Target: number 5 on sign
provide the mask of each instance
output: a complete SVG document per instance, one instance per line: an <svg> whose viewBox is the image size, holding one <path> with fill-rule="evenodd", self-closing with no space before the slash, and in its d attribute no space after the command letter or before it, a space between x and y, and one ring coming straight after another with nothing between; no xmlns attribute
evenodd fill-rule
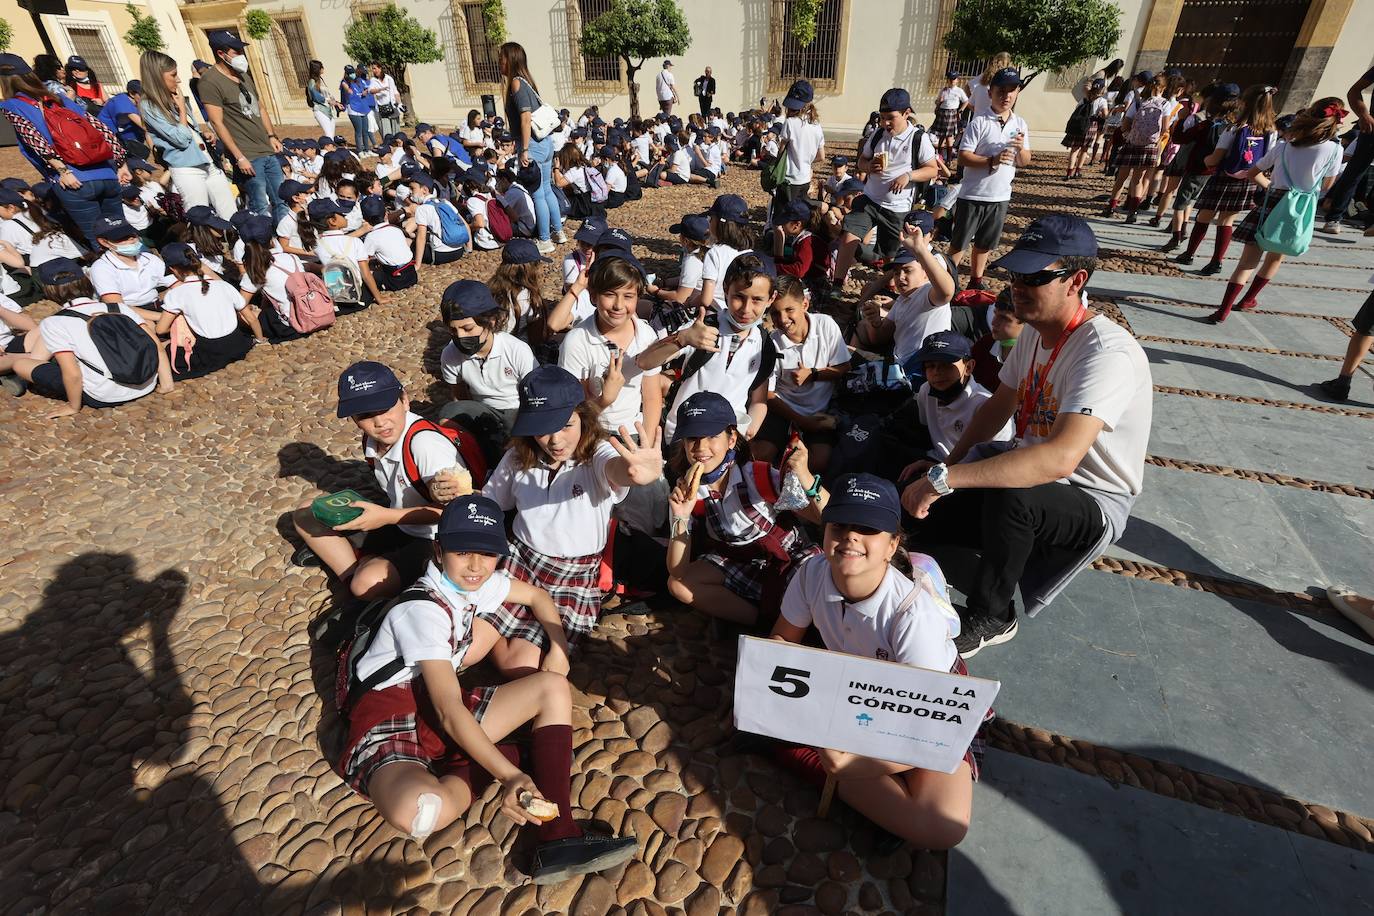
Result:
<svg viewBox="0 0 1374 916"><path fill-rule="evenodd" d="M955 772L1000 688L999 682L810 648L777 640L740 637L733 716L738 729L798 743L838 750L948 773Z"/></svg>

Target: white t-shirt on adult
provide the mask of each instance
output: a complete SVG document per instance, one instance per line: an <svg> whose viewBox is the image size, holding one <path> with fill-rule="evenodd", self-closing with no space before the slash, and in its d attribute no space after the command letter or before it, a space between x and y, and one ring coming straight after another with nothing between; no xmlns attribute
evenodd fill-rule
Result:
<svg viewBox="0 0 1374 916"><path fill-rule="evenodd" d="M157 385L156 373L145 385L132 387L120 384L107 377L108 367L90 336L89 323L79 318L55 314L40 321L38 330L44 346L54 355L63 352L73 353L77 358L82 377L82 392L93 399L110 404L126 403L149 394ZM109 313L106 303L84 298L71 301L63 308L91 316ZM125 303L117 305L120 313L142 324L142 319Z"/></svg>
<svg viewBox="0 0 1374 916"><path fill-rule="evenodd" d="M370 77L369 86L373 91L373 98L378 106L395 104L400 100L395 80L389 73L380 78Z"/></svg>
<svg viewBox="0 0 1374 916"><path fill-rule="evenodd" d="M157 255L146 251L139 254L134 265L126 264L112 252L108 251L89 267L89 277L99 298L112 293L121 295L125 303L132 306L144 306L156 301L158 297L158 288L170 284L174 278L168 277L163 261Z"/></svg>
<svg viewBox="0 0 1374 916"><path fill-rule="evenodd" d="M468 356L460 352L451 340L441 352L441 375L445 383L452 385L462 380L471 399L481 402L497 410L513 410L519 407L518 385L521 379L536 367L537 362L528 344L506 332L497 331L493 336L491 351L486 357Z"/></svg>
<svg viewBox="0 0 1374 916"><path fill-rule="evenodd" d="M777 355L771 387L787 406L804 416L822 413L828 408L835 386L833 382L812 380L800 387L792 382L792 371L802 367L821 369L848 362L851 358L841 330L834 319L825 314L810 312L808 316L809 326L807 336L799 343L792 342L781 330L774 330L771 336Z"/></svg>
<svg viewBox="0 0 1374 916"><path fill-rule="evenodd" d="M981 115L972 119L965 130L959 146L960 151L969 151L981 156L998 157L1019 133L1023 141L1023 150L1031 149L1027 123L1018 115L1010 112L1004 124L996 114ZM965 166L958 199L989 202L1009 201L1011 197L1011 185L1016 173L1016 166L1011 163L999 163L996 168Z"/></svg>
<svg viewBox="0 0 1374 916"><path fill-rule="evenodd" d="M626 379L614 402L603 410L600 417L601 426L615 432L622 426L633 431L635 421L642 421L642 382L645 377L661 374L660 366L646 371L637 366L635 359L658 339L658 335L647 322L633 316L634 336L628 348L622 351L622 373ZM593 396L600 396L604 376L611 362L610 342L599 330L596 314L570 328L560 346L558 365L587 383Z"/></svg>
<svg viewBox="0 0 1374 916"><path fill-rule="evenodd" d="M266 271L262 291L267 301L261 303L266 307L272 307L284 323L289 325L291 313L291 305L285 287L290 275L304 269L302 261L295 255L281 251L275 251L272 256L271 264ZM260 289L244 270L238 287L251 295Z"/></svg>
<svg viewBox="0 0 1374 916"><path fill-rule="evenodd" d="M824 145L824 132L821 125L795 117L788 117L784 122L780 139L787 141L785 152L787 162L786 171L786 181L790 184L810 183L812 176L812 165L817 155Z"/></svg>
<svg viewBox="0 0 1374 916"><path fill-rule="evenodd" d="M382 264L395 268L411 263L413 259L413 251L403 230L395 225L380 225L366 233L362 239L369 257L375 258Z"/></svg>
<svg viewBox="0 0 1374 916"><path fill-rule="evenodd" d="M942 88L937 95L936 108L945 110L957 110L969 101L969 95L959 86Z"/></svg>
<svg viewBox="0 0 1374 916"><path fill-rule="evenodd" d="M238 313L246 304L243 298L233 286L218 278L209 278L208 289L202 294L202 283L197 279L184 281L170 288L164 296L163 309L167 312L184 315L191 330L198 338L215 339L227 336L238 328Z"/></svg>
<svg viewBox="0 0 1374 916"><path fill-rule="evenodd" d="M715 304L721 308L726 306L726 291L724 285L724 278L731 264L741 252L725 243L716 243L708 249L702 261L701 280L710 280L715 282L714 297ZM701 288L700 284L695 288Z"/></svg>
<svg viewBox="0 0 1374 916"><path fill-rule="evenodd" d="M404 432L386 452L380 454L378 442L367 436L364 443L364 457L372 460L374 477L378 485L387 496L390 508L415 508L430 505L429 501L410 483L404 471L402 447L405 437ZM412 438L411 451L422 480L428 483L438 471L464 465L456 447L446 436L434 431L422 431ZM401 531L414 537L433 539L437 530L437 523L426 525L398 524ZM408 410L406 416L405 431L423 418Z"/></svg>
<svg viewBox="0 0 1374 916"><path fill-rule="evenodd" d="M1310 190L1321 191L1321 184L1326 178L1338 175L1343 155L1343 147L1333 139L1321 143L1305 147L1292 146L1284 140L1272 145L1256 166L1262 170L1272 169L1272 187L1275 191L1294 187L1305 191Z"/></svg>
<svg viewBox="0 0 1374 916"><path fill-rule="evenodd" d="M451 662L455 671L460 670L470 642L469 638L475 614L494 611L507 599L511 586L509 572L495 571L476 591L462 592L452 586L432 560L424 574L414 585L441 597L448 605L448 609L429 599L404 601L392 606L385 615L366 651L357 663L357 674L365 680L397 658L405 662L406 668L372 689L382 690L418 679L421 675L419 663L423 661L446 660Z"/></svg>
<svg viewBox="0 0 1374 916"><path fill-rule="evenodd" d="M1152 419L1152 381L1148 360L1135 337L1105 316L1095 315L1077 329L1063 347L1051 370L1021 440L1025 445L1046 441L1060 412L1079 413L1097 418L1105 425L1076 469L1064 480L1083 487L1102 507L1113 541L1124 532L1130 508L1143 487L1144 461ZM1037 331L1027 325L999 372L999 382L1018 389L1018 403L1028 396L1026 379L1033 359L1040 373L1052 350L1043 348Z"/></svg>
<svg viewBox="0 0 1374 916"><path fill-rule="evenodd" d="M960 618L947 601L937 595L938 588L926 573L918 572L919 585L890 566L875 593L859 602L848 601L834 585L828 560L822 555L804 560L792 578L782 600L781 615L789 624L806 629L815 624L827 649L948 673L958 654L953 640L960 632ZM914 589L919 593L906 609L900 607Z"/></svg>
<svg viewBox="0 0 1374 916"><path fill-rule="evenodd" d="M888 317L893 323L893 356L898 363L903 363L916 353L929 334L952 329L952 311L949 304L935 306L930 300L932 285L928 283L913 292L898 297L890 308Z"/></svg>
<svg viewBox="0 0 1374 916"><path fill-rule="evenodd" d="M861 146L862 152L887 153L887 166L880 172L874 169L868 173L865 183L865 195L884 209L905 215L911 210L915 187L909 182L901 191L893 192L890 185L899 176L914 170L935 158L935 151L928 132L921 132L919 149L914 149L917 127L912 121L901 134L893 135L881 130Z"/></svg>
<svg viewBox="0 0 1374 916"><path fill-rule="evenodd" d="M578 557L600 553L606 546L611 510L629 494L629 488L612 485L607 476L607 467L618 455L609 442L601 442L589 461L579 464L565 462L554 471L542 464L525 470L518 469L516 449L508 449L483 488L483 494L492 499L505 511L516 510L512 532L517 539L541 554L558 557Z"/></svg>
<svg viewBox="0 0 1374 916"><path fill-rule="evenodd" d="M928 456L938 461L946 460L979 408L991 397L991 393L971 377L958 396L946 404L942 404L931 391L929 382L923 383L917 394L918 417L926 427L933 445ZM1010 420L988 441L1010 441L1014 433L1014 422Z"/></svg>
<svg viewBox="0 0 1374 916"><path fill-rule="evenodd" d="M656 93L657 99L661 102L670 100L674 97L675 85L675 79L670 70L665 68L660 70L656 78Z"/></svg>

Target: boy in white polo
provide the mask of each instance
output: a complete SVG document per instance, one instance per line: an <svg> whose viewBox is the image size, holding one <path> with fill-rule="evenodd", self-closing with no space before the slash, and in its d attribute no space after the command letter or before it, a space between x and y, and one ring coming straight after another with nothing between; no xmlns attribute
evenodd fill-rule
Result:
<svg viewBox="0 0 1374 916"><path fill-rule="evenodd" d="M928 433L932 445L927 456L937 461L945 461L978 410L991 396L990 392L973 378L974 364L968 339L957 331L945 330L928 335L913 361L923 366L926 379L915 396L919 416ZM1009 442L1013 434L1013 424L1009 421L989 441Z"/></svg>
<svg viewBox="0 0 1374 916"><path fill-rule="evenodd" d="M991 80L989 112L975 116L965 130L959 148L959 159L965 170L955 209L949 253L956 266L961 263L964 249L973 243L968 289L981 289L988 256L999 245L1011 197L1011 187L1017 168L1030 164L1031 152L1027 123L1013 111L1022 83L1019 71L1009 67L998 71Z"/></svg>

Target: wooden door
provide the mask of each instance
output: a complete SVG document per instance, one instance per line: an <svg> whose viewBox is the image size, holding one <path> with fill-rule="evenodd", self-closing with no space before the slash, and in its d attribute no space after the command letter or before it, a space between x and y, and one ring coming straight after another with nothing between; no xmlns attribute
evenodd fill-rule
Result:
<svg viewBox="0 0 1374 916"><path fill-rule="evenodd" d="M1200 86L1213 81L1234 82L1244 88L1257 82L1278 87L1312 0L1185 0L1168 56L1167 66L1179 68Z"/></svg>

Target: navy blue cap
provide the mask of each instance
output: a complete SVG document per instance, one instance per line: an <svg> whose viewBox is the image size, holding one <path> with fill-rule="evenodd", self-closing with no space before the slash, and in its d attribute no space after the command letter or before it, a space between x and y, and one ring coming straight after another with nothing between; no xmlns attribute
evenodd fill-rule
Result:
<svg viewBox="0 0 1374 916"><path fill-rule="evenodd" d="M322 222L332 215L337 214L343 215L351 211L353 207L353 201L340 201L328 198L319 198L310 202L307 207L307 213L311 221Z"/></svg>
<svg viewBox="0 0 1374 916"><path fill-rule="evenodd" d="M856 526L894 533L900 530L901 504L896 488L890 481L869 473L842 475L829 489L829 499L822 513L822 522Z"/></svg>
<svg viewBox="0 0 1374 916"><path fill-rule="evenodd" d="M743 224L748 223L748 205L743 197L733 194L725 194L717 196L709 211L709 215L728 221Z"/></svg>
<svg viewBox="0 0 1374 916"><path fill-rule="evenodd" d="M814 90L811 84L803 79L798 79L790 87L783 101L783 106L790 110L800 110L814 101Z"/></svg>
<svg viewBox="0 0 1374 916"><path fill-rule="evenodd" d="M346 64L343 71L345 75L357 75L357 68L352 64Z"/></svg>
<svg viewBox="0 0 1374 916"><path fill-rule="evenodd" d="M599 254L600 259L618 258L625 261L639 273L642 277L646 277L647 273L642 264L628 248L612 247L600 249Z"/></svg>
<svg viewBox="0 0 1374 916"><path fill-rule="evenodd" d="M495 501L479 493L475 493L453 499L445 506L437 526L436 538L443 551L481 553L505 556L510 551L505 534L504 513Z"/></svg>
<svg viewBox="0 0 1374 916"><path fill-rule="evenodd" d="M313 190L311 186L305 183L297 181L293 179L288 179L279 186L277 193L279 198L284 202L288 202L295 196L302 193L309 193Z"/></svg>
<svg viewBox="0 0 1374 916"><path fill-rule="evenodd" d="M274 229L271 219L264 215L253 214L249 216L238 225L238 231L240 238L246 242L254 242L264 245L270 245L274 236Z"/></svg>
<svg viewBox="0 0 1374 916"><path fill-rule="evenodd" d="M232 32L224 30L211 31L207 37L209 46L213 51L231 49L242 51L246 47L246 43Z"/></svg>
<svg viewBox="0 0 1374 916"><path fill-rule="evenodd" d="M699 391L688 398L679 406L673 442L686 438L700 438L718 435L730 427L737 425L738 421L734 408L725 397L713 391Z"/></svg>
<svg viewBox="0 0 1374 916"><path fill-rule="evenodd" d="M121 219L116 220L103 217L96 222L96 237L110 241L119 241L138 237L138 232L132 225Z"/></svg>
<svg viewBox="0 0 1374 916"><path fill-rule="evenodd" d="M126 165L131 172L137 170L143 170L152 173L156 171L156 167L149 162L140 158L132 157L126 160Z"/></svg>
<svg viewBox="0 0 1374 916"><path fill-rule="evenodd" d="M186 216L189 223L194 226L206 226L221 231L225 231L233 226L230 222L218 216L212 208L206 205L199 205L189 208L186 212Z"/></svg>
<svg viewBox="0 0 1374 916"><path fill-rule="evenodd" d="M6 187L0 187L0 206L16 206L21 207L25 205L25 200L19 192Z"/></svg>
<svg viewBox="0 0 1374 916"><path fill-rule="evenodd" d="M191 246L182 242L173 242L164 246L161 250L160 255L167 267L194 267L199 265L199 259Z"/></svg>
<svg viewBox="0 0 1374 916"><path fill-rule="evenodd" d="M39 265L34 271L40 283L46 286L54 286L75 281L84 276L80 263L70 258L54 258Z"/></svg>
<svg viewBox="0 0 1374 916"><path fill-rule="evenodd" d="M967 337L957 331L947 330L935 332L926 336L920 348L913 358L918 364L928 362L955 362L970 358L972 353L971 345Z"/></svg>
<svg viewBox="0 0 1374 916"><path fill-rule="evenodd" d="M960 78L960 74L953 68L951 67L946 69L945 76L945 80L956 80Z"/></svg>
<svg viewBox="0 0 1374 916"><path fill-rule="evenodd" d="M82 56L73 54L66 60L65 68L69 70L82 70L89 71L89 66Z"/></svg>
<svg viewBox="0 0 1374 916"><path fill-rule="evenodd" d="M16 177L7 177L0 180L0 188L4 188L19 192L31 190L30 186L24 179Z"/></svg>
<svg viewBox="0 0 1374 916"><path fill-rule="evenodd" d="M904 218L904 223L907 225L920 228L923 234L928 234L934 231L935 221L933 213L926 210L915 210L908 213Z"/></svg>
<svg viewBox="0 0 1374 916"><path fill-rule="evenodd" d="M902 88L893 88L886 91L881 97L879 107L880 112L885 111L905 111L911 108L910 96L907 90Z"/></svg>
<svg viewBox="0 0 1374 916"><path fill-rule="evenodd" d="M811 217L812 213L811 209L805 200L800 198L792 198L775 213L776 222L780 225L787 222L796 221L807 222Z"/></svg>
<svg viewBox="0 0 1374 916"><path fill-rule="evenodd" d="M36 198L42 200L47 199L52 191L52 183L47 181L38 181L33 184L30 189Z"/></svg>
<svg viewBox="0 0 1374 916"><path fill-rule="evenodd" d="M441 298L441 307L446 307L450 304L455 304L461 314L467 317L473 317L493 311L499 307L486 284L480 281L469 279L462 279L453 282L446 288Z"/></svg>
<svg viewBox="0 0 1374 916"><path fill-rule="evenodd" d="M0 76L15 76L32 74L32 69L28 62L21 56L11 53L1 53L0 58Z"/></svg>
<svg viewBox="0 0 1374 916"><path fill-rule="evenodd" d="M574 235L574 240L588 244L596 245L602 235L606 232L607 228L603 222L595 219L586 219Z"/></svg>
<svg viewBox="0 0 1374 916"><path fill-rule="evenodd" d="M120 187L120 195L123 200L130 201L140 199L140 189L132 185L125 185ZM5 202L0 197L0 203Z"/></svg>
<svg viewBox="0 0 1374 916"><path fill-rule="evenodd" d="M1013 67L1006 67L999 70L993 76L990 82L990 87L1016 88L1022 86L1022 81L1020 71Z"/></svg>
<svg viewBox="0 0 1374 916"><path fill-rule="evenodd" d="M1135 74L1134 78L1142 83L1148 83L1153 81L1155 76L1154 72L1149 70L1143 70Z"/></svg>
<svg viewBox="0 0 1374 916"><path fill-rule="evenodd" d="M315 146L317 151L322 149L325 145L333 145L336 143L332 137L322 136L315 140Z"/></svg>
<svg viewBox="0 0 1374 916"><path fill-rule="evenodd" d="M631 237L625 230L618 228L608 228L601 234L596 243L597 249L618 249L627 252L632 252L633 241Z"/></svg>
<svg viewBox="0 0 1374 916"><path fill-rule="evenodd" d="M1232 83L1225 83L1217 86L1214 90L1213 94L1220 97L1223 101L1226 100L1239 98L1241 94L1241 89L1238 84Z"/></svg>
<svg viewBox="0 0 1374 916"><path fill-rule="evenodd" d="M846 156L838 155L831 158L831 163L832 167L846 166L849 165L850 159Z"/></svg>
<svg viewBox="0 0 1374 916"><path fill-rule="evenodd" d="M684 216L680 222L668 227L671 233L684 236L698 243L704 241L709 237L710 227L709 217L705 214L689 214Z"/></svg>
<svg viewBox="0 0 1374 916"><path fill-rule="evenodd" d="M360 201L359 208L364 220L369 224L376 225L384 221L386 212L386 204L383 198L377 195L368 195Z"/></svg>
<svg viewBox="0 0 1374 916"><path fill-rule="evenodd" d="M433 190L435 186L432 176L422 170L416 170L405 178L406 182L418 184L426 189ZM467 177L467 173L461 170L456 169L454 173L462 179Z"/></svg>
<svg viewBox="0 0 1374 916"><path fill-rule="evenodd" d="M341 135L334 135L332 142L335 146L342 146L346 145L346 139Z"/></svg>
<svg viewBox="0 0 1374 916"><path fill-rule="evenodd" d="M615 158L616 152L614 147L610 145L607 145L602 147L599 153L600 157L604 159L611 159Z"/></svg>
<svg viewBox="0 0 1374 916"><path fill-rule="evenodd" d="M230 222L236 231L241 230L242 225L255 215L249 209L239 209L234 212L229 219Z"/></svg>
<svg viewBox="0 0 1374 916"><path fill-rule="evenodd" d="M211 66L211 64L201 59L198 58L193 60L192 65L193 69L197 72L207 69Z"/></svg>
<svg viewBox="0 0 1374 916"><path fill-rule="evenodd" d="M581 382L567 370L547 363L532 370L519 382L519 409L511 431L511 436L538 436L552 434L563 428L577 407L584 399L584 390Z"/></svg>
<svg viewBox="0 0 1374 916"><path fill-rule="evenodd" d="M1081 217L1067 215L1053 214L1035 219L1020 236L1011 251L993 263L991 267L1024 274L1038 272L1063 256L1094 257L1098 256L1098 244L1093 230Z"/></svg>
<svg viewBox="0 0 1374 916"><path fill-rule="evenodd" d="M540 253L534 240L526 238L513 238L505 244L502 253L502 263L516 265L544 262L548 262L551 260Z"/></svg>
<svg viewBox="0 0 1374 916"><path fill-rule="evenodd" d="M403 392L403 386L392 370L383 364L372 361L361 361L353 364L341 373L338 383L338 400L337 417L344 418L388 410L397 403Z"/></svg>
<svg viewBox="0 0 1374 916"><path fill-rule="evenodd" d="M843 196L855 193L862 193L866 190L864 183L856 178L851 177L842 182L837 188L836 192L837 196Z"/></svg>
<svg viewBox="0 0 1374 916"><path fill-rule="evenodd" d="M886 260L885 264L887 268L898 267L907 264L917 262L918 258L911 249L903 245L896 254Z"/></svg>

